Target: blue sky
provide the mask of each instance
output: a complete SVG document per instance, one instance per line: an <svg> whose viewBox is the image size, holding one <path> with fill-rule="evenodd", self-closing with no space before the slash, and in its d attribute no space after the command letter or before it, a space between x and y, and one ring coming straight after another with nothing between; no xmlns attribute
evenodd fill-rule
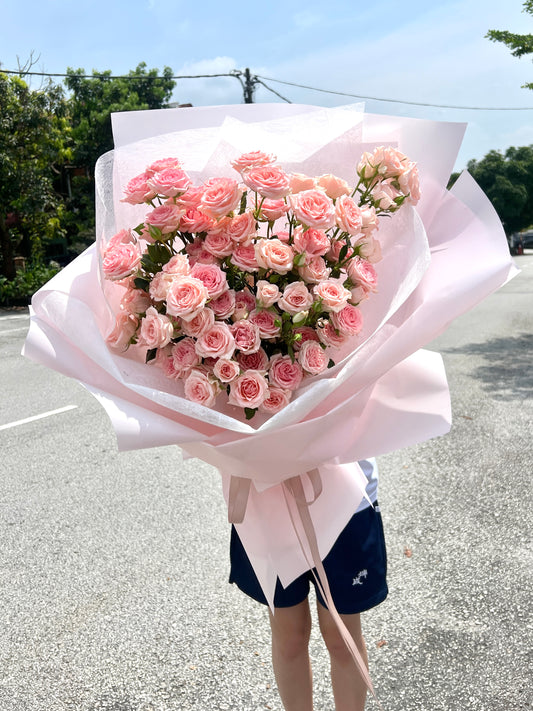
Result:
<svg viewBox="0 0 533 711"><path fill-rule="evenodd" d="M520 88L527 81L533 81L533 68L530 58L514 59L505 47L483 38L489 28L533 34L533 17L522 12L522 0L444 0L440 2L380 0L331 0L327 2L278 0L261 3L166 0L77 0L28 0L21 5L1 0L0 63L3 69L15 69L33 53L38 60L33 70L64 74L67 67L126 73L144 60L150 68L170 66L175 74L210 74L248 67L258 75L320 88L376 97L434 104L489 107L531 107L531 111L475 111L411 106L407 104L366 100L367 111L469 123L456 168L463 168L470 158L481 158L488 150L533 144L533 92ZM236 78L179 81L173 99L196 105L241 103L242 89ZM359 100L287 86L270 81L266 83L293 102L332 106ZM257 102L281 100L260 86L254 95ZM33 78L31 86L38 87L39 79Z"/></svg>

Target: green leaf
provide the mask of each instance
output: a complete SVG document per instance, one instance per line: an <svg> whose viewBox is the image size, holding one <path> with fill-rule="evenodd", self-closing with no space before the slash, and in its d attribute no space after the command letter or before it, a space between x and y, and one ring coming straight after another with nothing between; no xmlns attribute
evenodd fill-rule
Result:
<svg viewBox="0 0 533 711"><path fill-rule="evenodd" d="M155 359L156 357L157 352L158 348L152 348L154 349L149 349L146 354L145 364Z"/></svg>
<svg viewBox="0 0 533 711"><path fill-rule="evenodd" d="M161 266L153 262L148 254L144 254L141 260L141 264L143 268L146 272L155 273L161 271Z"/></svg>
<svg viewBox="0 0 533 711"><path fill-rule="evenodd" d="M150 235L153 239L157 240L161 238L162 237L162 233L160 229L152 225L149 225L148 227Z"/></svg>
<svg viewBox="0 0 533 711"><path fill-rule="evenodd" d="M254 409L245 407L244 410L246 417L247 421L248 420L252 419L257 411L257 408Z"/></svg>
<svg viewBox="0 0 533 711"><path fill-rule="evenodd" d="M335 363L331 358L328 363L328 368L332 368L335 364Z"/></svg>
<svg viewBox="0 0 533 711"><path fill-rule="evenodd" d="M339 262L342 262L345 258L347 254L348 250L348 246L346 243L341 249L339 255Z"/></svg>
<svg viewBox="0 0 533 711"><path fill-rule="evenodd" d="M148 293L149 289L150 281L147 279L140 277L136 277L134 280L134 284L136 289L139 289L144 291Z"/></svg>
<svg viewBox="0 0 533 711"><path fill-rule="evenodd" d="M153 262L157 264L162 265L166 264L170 259L172 255L170 251L166 245L159 243L148 245L147 251L149 256Z"/></svg>

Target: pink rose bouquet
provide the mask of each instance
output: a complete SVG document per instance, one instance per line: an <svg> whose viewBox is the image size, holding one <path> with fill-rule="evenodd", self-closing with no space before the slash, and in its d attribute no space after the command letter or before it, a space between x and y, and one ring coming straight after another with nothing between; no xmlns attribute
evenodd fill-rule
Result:
<svg viewBox="0 0 533 711"><path fill-rule="evenodd" d="M419 198L417 166L397 149L380 147L360 158L353 187L332 173L314 177L286 173L273 155L258 151L245 153L231 162L239 178L211 177L196 187L176 157L152 162L141 174L128 181L122 202L149 206L143 222L133 229L122 229L109 242L103 254L102 269L104 277L124 289L108 346L123 350L131 346L146 349L145 361L161 368L168 378L183 380L186 399L213 408L220 393L225 393L229 404L243 408L248 419L258 410L272 415L285 407L302 384L334 365L335 350L359 334L363 326L361 303L377 290L378 275L374 264L380 260L379 218L392 216L404 203L415 204Z"/></svg>

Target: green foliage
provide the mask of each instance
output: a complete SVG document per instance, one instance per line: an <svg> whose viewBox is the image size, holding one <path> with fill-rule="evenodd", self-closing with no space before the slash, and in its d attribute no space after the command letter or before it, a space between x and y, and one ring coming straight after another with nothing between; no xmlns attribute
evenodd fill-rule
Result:
<svg viewBox="0 0 533 711"><path fill-rule="evenodd" d="M4 276L0 276L0 306L26 305L33 294L59 271L59 265L44 266L38 263L30 267L24 271L17 272L14 279L8 279Z"/></svg>
<svg viewBox="0 0 533 711"><path fill-rule="evenodd" d="M65 83L71 95L69 101L70 118L75 145L74 158L77 165L90 167L91 172L98 157L113 148L113 141L110 116L112 112L163 108L167 106L176 82L172 78L172 70L168 67L164 68L162 76L158 75L158 69L147 70L143 61L134 70L129 72L128 78L113 78L110 71L98 72L94 70L91 78L84 77L86 70L68 68Z"/></svg>
<svg viewBox="0 0 533 711"><path fill-rule="evenodd" d="M141 62L134 70L129 72L126 78L113 78L110 71L98 72L94 69L91 77L85 77L85 70L68 68L65 83L69 91L68 108L73 141L73 164L87 169L87 176L76 178L72 185L72 197L68 202L70 219L69 228L74 227L78 230L94 230L94 165L100 156L113 148L111 113L115 112L164 108L170 99L175 83L172 79L172 68L165 67L161 76L156 68L147 70L145 62Z"/></svg>
<svg viewBox="0 0 533 711"><path fill-rule="evenodd" d="M492 41L502 43L510 49L513 56L518 57L533 53L533 34L518 34L503 30L489 30L486 37ZM523 11L533 15L533 0L525 0L523 7ZM533 83L530 82L523 85L523 88L533 89Z"/></svg>
<svg viewBox="0 0 533 711"><path fill-rule="evenodd" d="M15 250L27 257L34 256L38 259L43 253L43 242L61 235L61 209L62 201L55 188L55 183L63 163L71 158L70 131L65 100L62 89L50 82L38 91L31 90L24 80L15 76L8 76L0 72L0 258L2 274L12 279L15 274L13 259Z"/></svg>
<svg viewBox="0 0 533 711"><path fill-rule="evenodd" d="M491 151L480 161L473 160L468 163L468 170L488 196L495 208L504 226L507 235L526 229L533 224L533 145L517 148L511 147L504 153L495 150Z"/></svg>

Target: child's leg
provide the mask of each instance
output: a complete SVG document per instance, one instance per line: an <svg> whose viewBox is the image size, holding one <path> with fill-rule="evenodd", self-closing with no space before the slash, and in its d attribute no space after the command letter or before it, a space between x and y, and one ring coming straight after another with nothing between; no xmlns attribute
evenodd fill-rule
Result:
<svg viewBox="0 0 533 711"><path fill-rule="evenodd" d="M336 711L364 711L367 689L341 636L330 613L323 605L317 602L318 616L321 632L330 656L332 686ZM362 635L360 614L341 615L343 621L348 629L368 667L368 662L365 642Z"/></svg>
<svg viewBox="0 0 533 711"><path fill-rule="evenodd" d="M272 658L274 672L280 696L286 711L312 711L313 707L312 696L312 675L308 648L311 629L311 618L308 600L306 599L299 604L284 608L276 608L274 616L269 609L272 638Z"/></svg>

